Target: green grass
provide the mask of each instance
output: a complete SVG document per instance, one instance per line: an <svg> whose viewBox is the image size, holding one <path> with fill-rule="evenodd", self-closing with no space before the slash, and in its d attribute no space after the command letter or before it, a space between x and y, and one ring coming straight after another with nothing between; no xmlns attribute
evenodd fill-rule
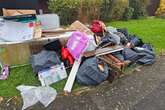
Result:
<svg viewBox="0 0 165 110"><path fill-rule="evenodd" d="M163 19L153 18L155 19L145 19L139 20L123 21L119 21L107 23L109 25L120 28L128 28L128 31L133 34L135 34L141 37L146 43L150 43L153 44L156 49L157 53L158 53L163 49L165 48L165 20ZM7 97L17 96L20 94L19 91L15 90L18 85L26 85L39 86L40 84L37 77L33 74L31 66L24 66L26 67L22 67L11 69L10 76L8 80L4 81L0 81L0 96ZM50 85L58 91L62 91L64 86L66 82L66 80L64 80L52 85ZM74 88L78 88L80 86L76 83L75 82Z"/></svg>
<svg viewBox="0 0 165 110"><path fill-rule="evenodd" d="M36 86L40 86L40 83L38 79L35 75L32 70L32 68L29 64L28 66L18 67L11 69L9 79L4 81L1 81L0 79L0 96L7 97L7 98L15 96L19 96L20 92L15 88L20 85ZM65 80L63 80L57 83L51 85L51 87L55 88L58 91L56 92L60 92L62 91L64 86L66 82L66 78ZM81 86L76 83L75 83L73 88L75 89Z"/></svg>
<svg viewBox="0 0 165 110"><path fill-rule="evenodd" d="M8 80L4 81L0 81L0 96L9 97L11 97L19 94L19 91L16 90L16 87L19 85L39 85L39 81L37 79L34 75L32 71L32 70L31 66L24 66L26 67L22 67L11 69L10 74L10 76Z"/></svg>
<svg viewBox="0 0 165 110"><path fill-rule="evenodd" d="M127 28L128 30L131 34L135 34L139 36L145 43L151 43L154 47L158 55L160 53L162 49L165 49L165 19L153 18L148 18L150 19L133 20L127 21L123 22L125 21L121 21L111 22L107 24L118 28Z"/></svg>

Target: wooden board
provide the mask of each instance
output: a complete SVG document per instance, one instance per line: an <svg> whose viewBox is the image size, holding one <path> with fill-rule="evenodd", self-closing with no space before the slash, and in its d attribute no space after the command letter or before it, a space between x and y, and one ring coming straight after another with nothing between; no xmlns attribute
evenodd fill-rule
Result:
<svg viewBox="0 0 165 110"><path fill-rule="evenodd" d="M122 50L125 48L122 46L116 45L118 46L113 46L102 48L100 48L96 50L85 52L84 52L83 56L87 57L98 56L105 55L111 53L117 52Z"/></svg>
<svg viewBox="0 0 165 110"><path fill-rule="evenodd" d="M5 45L0 45L0 59L1 63L11 65L19 64L23 64L27 63L29 59L30 53L29 45L25 44L18 44L20 45L16 44L7 45L9 44Z"/></svg>
<svg viewBox="0 0 165 110"><path fill-rule="evenodd" d="M33 54L39 53L43 48L43 45L52 41L56 40L58 38L54 37L50 37L52 38L46 38L34 39L34 40L21 43L16 43L0 44L0 62L2 62L4 64L12 65L25 64L29 63L29 57ZM66 41L66 40L62 38L61 40L60 38L60 42L62 43L63 46Z"/></svg>

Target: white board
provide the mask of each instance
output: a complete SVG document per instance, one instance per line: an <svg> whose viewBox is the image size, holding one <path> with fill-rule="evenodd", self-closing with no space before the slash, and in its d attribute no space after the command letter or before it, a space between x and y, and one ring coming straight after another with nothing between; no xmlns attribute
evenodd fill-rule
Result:
<svg viewBox="0 0 165 110"><path fill-rule="evenodd" d="M70 93L72 89L76 76L77 73L81 62L81 58L77 61L76 59L73 65L72 69L69 76L65 86L64 89L65 92Z"/></svg>
<svg viewBox="0 0 165 110"><path fill-rule="evenodd" d="M0 24L0 39L2 43L2 41L7 42L22 42L27 40L31 40L33 38L34 28L33 23L31 26L29 23L25 23L10 21L4 20L3 22L1 19Z"/></svg>

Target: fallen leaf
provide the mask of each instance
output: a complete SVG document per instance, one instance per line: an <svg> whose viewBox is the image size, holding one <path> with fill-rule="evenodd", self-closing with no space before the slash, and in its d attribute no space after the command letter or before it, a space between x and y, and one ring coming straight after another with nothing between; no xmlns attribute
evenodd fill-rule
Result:
<svg viewBox="0 0 165 110"><path fill-rule="evenodd" d="M135 68L135 71L140 72L142 71L138 68Z"/></svg>
<svg viewBox="0 0 165 110"><path fill-rule="evenodd" d="M2 103L3 99L4 98L0 96L0 103Z"/></svg>

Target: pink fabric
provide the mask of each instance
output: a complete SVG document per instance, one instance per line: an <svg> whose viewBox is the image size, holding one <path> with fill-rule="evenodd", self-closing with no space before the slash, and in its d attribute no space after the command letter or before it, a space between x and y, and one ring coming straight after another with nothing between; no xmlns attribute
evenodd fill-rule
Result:
<svg viewBox="0 0 165 110"><path fill-rule="evenodd" d="M6 80L8 78L9 72L9 68L6 64L2 69L3 69L1 75L0 76L0 80Z"/></svg>

